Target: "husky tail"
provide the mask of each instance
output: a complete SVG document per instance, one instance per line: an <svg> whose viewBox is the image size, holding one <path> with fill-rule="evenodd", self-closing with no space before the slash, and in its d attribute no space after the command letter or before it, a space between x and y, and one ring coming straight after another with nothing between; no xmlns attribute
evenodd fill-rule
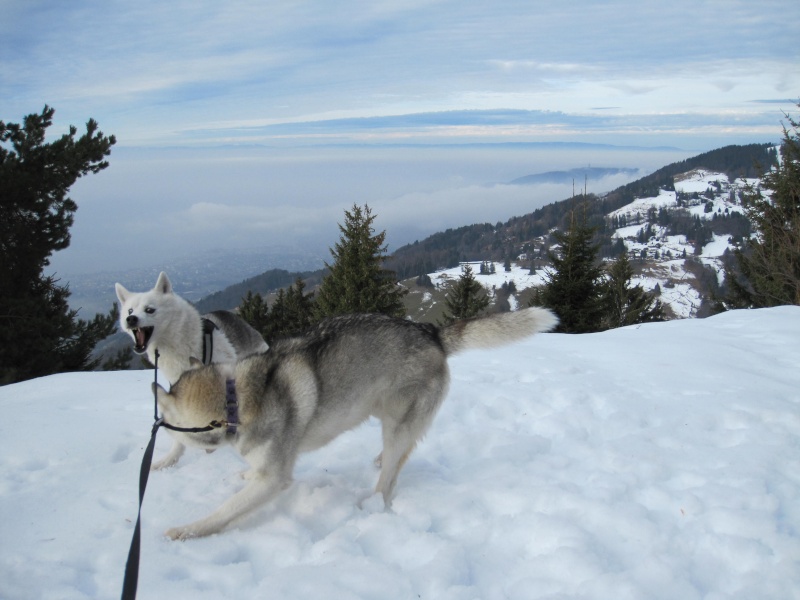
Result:
<svg viewBox="0 0 800 600"><path fill-rule="evenodd" d="M494 314L490 316L458 321L444 327L440 331L440 337L447 356L471 349L486 349L506 345L530 336L536 333L549 331L558 324L558 319L549 309L534 307L512 312Z"/></svg>

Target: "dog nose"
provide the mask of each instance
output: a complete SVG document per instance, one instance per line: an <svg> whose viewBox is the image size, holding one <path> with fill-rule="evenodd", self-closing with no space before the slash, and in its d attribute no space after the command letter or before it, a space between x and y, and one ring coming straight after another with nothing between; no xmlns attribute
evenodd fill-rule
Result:
<svg viewBox="0 0 800 600"><path fill-rule="evenodd" d="M138 317L135 315L129 315L126 319L126 323L131 327L135 326L138 322Z"/></svg>

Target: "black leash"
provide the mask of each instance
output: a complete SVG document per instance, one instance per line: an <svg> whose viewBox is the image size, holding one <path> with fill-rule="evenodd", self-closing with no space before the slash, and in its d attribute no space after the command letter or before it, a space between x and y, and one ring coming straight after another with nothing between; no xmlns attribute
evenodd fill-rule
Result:
<svg viewBox="0 0 800 600"><path fill-rule="evenodd" d="M151 432L151 438L145 450L140 470L139 483L139 504L137 518L126 564L121 600L135 600L137 594L141 541L141 512L144 495L149 476L158 429L162 426L175 431L193 433L209 431L223 426L234 427L234 432L238 419L232 421L231 425L226 422L212 421L208 426L196 428L183 428L170 425L158 416L157 391L156 393L159 354L157 349L155 353L154 400L154 422Z"/></svg>
<svg viewBox="0 0 800 600"><path fill-rule="evenodd" d="M121 599L126 600L135 600L137 591L140 556L141 528L141 509L151 466L157 431L164 421L158 417L157 394L154 384L154 423L152 428L150 440L145 450L140 470L139 485L139 504L137 518L126 564ZM154 382L157 386L158 361L159 353L156 349L155 356Z"/></svg>

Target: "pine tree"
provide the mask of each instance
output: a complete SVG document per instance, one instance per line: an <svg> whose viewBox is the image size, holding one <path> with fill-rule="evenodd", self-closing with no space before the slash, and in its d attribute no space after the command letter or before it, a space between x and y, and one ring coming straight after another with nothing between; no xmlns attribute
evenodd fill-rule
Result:
<svg viewBox="0 0 800 600"><path fill-rule="evenodd" d="M90 173L97 173L109 166L105 159L115 141L114 136L105 137L91 118L87 123L85 134L76 139L77 129L70 126L69 133L50 143L45 143L46 129L51 126L54 110L46 105L41 113L25 116L22 125L0 121L0 200L3 216L0 222L0 385L57 372L95 369L100 361L91 357L95 344L115 331L118 316L116 305L108 315L98 315L88 322L77 318L77 311L68 308L69 289L55 277L42 274L53 252L67 248L70 242L70 232L77 204L66 195L77 179Z"/></svg>
<svg viewBox="0 0 800 600"><path fill-rule="evenodd" d="M383 269L383 263L389 258L385 244L386 231L375 233L373 226L375 218L368 206L360 207L354 204L350 211L345 210L345 223L339 226L342 235L331 251L334 261L332 265L325 264L330 272L323 280L318 290L314 306L314 315L317 320L330 316L352 313L381 313L396 316L405 316L406 311L402 298L406 291L397 286L395 272Z"/></svg>
<svg viewBox="0 0 800 600"><path fill-rule="evenodd" d="M726 281L729 287L728 304L735 307L765 307L788 304L800 305L800 122L787 115L791 128L783 127L783 140L780 151L782 159L777 167L762 177L761 186L769 194L763 194L761 190L750 187L743 194L743 201L756 235L746 240L742 249L736 252L736 264L734 268L726 268Z"/></svg>
<svg viewBox="0 0 800 600"><path fill-rule="evenodd" d="M601 297L603 282L603 272L597 260L600 245L593 243L595 228L588 226L585 215L579 223L573 209L570 219L570 228L566 233L557 231L553 234L560 246L558 254L553 253L549 254L554 269L546 277L545 285L536 290L531 303L550 308L559 316L560 322L556 331L564 333L584 333L602 330L603 307Z"/></svg>
<svg viewBox="0 0 800 600"><path fill-rule="evenodd" d="M477 281L469 264L463 264L461 276L448 290L445 299L445 311L442 324L446 325L458 320L471 318L480 314L489 304L490 300L483 288Z"/></svg>
<svg viewBox="0 0 800 600"><path fill-rule="evenodd" d="M287 289L285 307L285 327L279 333L282 335L291 335L301 332L311 325L313 314L313 292L309 294L304 293L306 283L302 279L298 277L293 285Z"/></svg>
<svg viewBox="0 0 800 600"><path fill-rule="evenodd" d="M264 337L266 341L267 337L266 335L269 325L269 306L264 300L261 294L248 291L238 308L238 315L242 318Z"/></svg>
<svg viewBox="0 0 800 600"><path fill-rule="evenodd" d="M284 333L291 328L288 318L288 313L286 299L286 293L284 289L279 289L273 302L270 308L267 326L264 331L263 336L269 345L278 337L283 337Z"/></svg>
<svg viewBox="0 0 800 600"><path fill-rule="evenodd" d="M277 338L285 337L299 333L306 329L311 323L313 304L313 294L304 294L305 282L299 277L285 290L280 288L271 307L267 305L262 296L248 291L239 308L239 315L258 331L264 338L271 345Z"/></svg>
<svg viewBox="0 0 800 600"><path fill-rule="evenodd" d="M602 298L605 314L603 321L605 328L614 328L634 324L664 320L663 307L660 301L646 291L639 285L631 286L631 280L633 276L633 270L626 253L622 253L611 265L608 271L608 279L603 286Z"/></svg>

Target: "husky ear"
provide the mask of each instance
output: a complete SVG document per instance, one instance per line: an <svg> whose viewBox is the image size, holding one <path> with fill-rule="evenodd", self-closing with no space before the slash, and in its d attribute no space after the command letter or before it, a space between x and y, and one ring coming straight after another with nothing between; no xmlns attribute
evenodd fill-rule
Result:
<svg viewBox="0 0 800 600"><path fill-rule="evenodd" d="M172 397L170 393L165 390L161 385L154 382L151 385L153 393L156 395L157 401L159 405L163 409L165 405L171 404Z"/></svg>
<svg viewBox="0 0 800 600"><path fill-rule="evenodd" d="M154 290L158 291L163 294L169 294L173 291L171 283L166 273L162 271L159 276L155 286Z"/></svg>
<svg viewBox="0 0 800 600"><path fill-rule="evenodd" d="M202 361L201 361L192 355L189 359L190 367L193 369L199 368L203 366L204 366Z"/></svg>
<svg viewBox="0 0 800 600"><path fill-rule="evenodd" d="M117 297L121 303L119 304L124 304L130 296L130 292L123 286L119 283L115 283L115 288Z"/></svg>

